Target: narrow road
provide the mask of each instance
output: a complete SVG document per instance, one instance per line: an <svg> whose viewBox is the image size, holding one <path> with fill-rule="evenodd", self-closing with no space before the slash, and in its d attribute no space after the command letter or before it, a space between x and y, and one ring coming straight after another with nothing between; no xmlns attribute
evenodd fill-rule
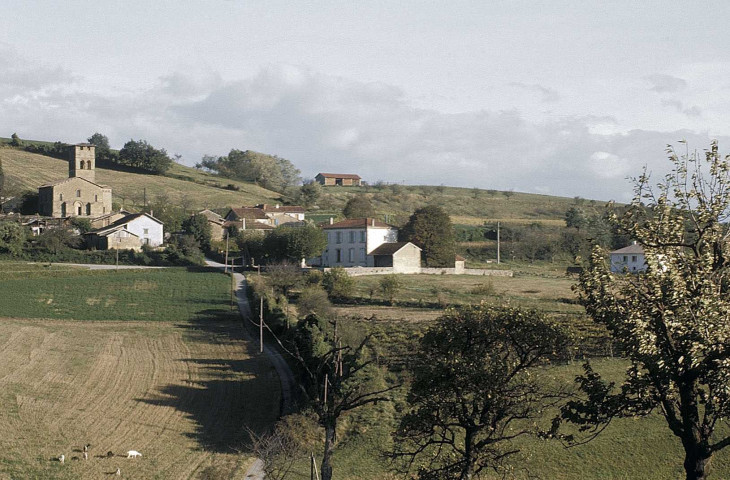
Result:
<svg viewBox="0 0 730 480"><path fill-rule="evenodd" d="M131 265L121 265L97 264L87 264L71 263L55 262L51 262L52 265L73 266L71 267L87 268L90 270L110 270L145 269L164 269L169 267L157 266ZM40 263L44 264L48 264L50 262L28 262L34 264Z"/></svg>
<svg viewBox="0 0 730 480"><path fill-rule="evenodd" d="M286 362L278 351L264 342L264 353L273 365L280 380L281 392L280 415L285 415L294 411L294 394L296 385L293 373ZM240 314L247 326L249 321L254 321L246 292L247 287L245 276L240 273L234 273L235 286L236 296ZM245 478L253 480L261 480L264 478L263 463L259 458L251 466L246 473ZM225 265L221 263L206 259L206 264L211 267L225 269ZM250 335L249 335L252 342L259 342Z"/></svg>

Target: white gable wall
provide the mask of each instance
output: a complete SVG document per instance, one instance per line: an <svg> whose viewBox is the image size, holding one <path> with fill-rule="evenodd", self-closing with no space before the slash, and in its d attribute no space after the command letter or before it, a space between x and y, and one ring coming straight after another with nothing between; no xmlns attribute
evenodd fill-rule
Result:
<svg viewBox="0 0 730 480"><path fill-rule="evenodd" d="M146 216L141 216L132 220L126 224L126 229L139 237L142 245L148 244L149 246L154 247L161 245L164 240L164 236L163 225L156 221Z"/></svg>

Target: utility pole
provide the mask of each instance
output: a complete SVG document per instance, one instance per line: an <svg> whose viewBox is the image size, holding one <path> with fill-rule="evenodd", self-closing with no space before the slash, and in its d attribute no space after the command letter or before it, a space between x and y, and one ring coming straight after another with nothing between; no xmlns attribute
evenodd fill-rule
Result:
<svg viewBox="0 0 730 480"><path fill-rule="evenodd" d="M500 264L500 222L498 222L497 225L497 264Z"/></svg>
<svg viewBox="0 0 730 480"><path fill-rule="evenodd" d="M264 352L263 351L263 297L261 297L260 300L260 353Z"/></svg>
<svg viewBox="0 0 730 480"><path fill-rule="evenodd" d="M118 270L119 266L119 248L117 248L115 249L116 265L116 270Z"/></svg>
<svg viewBox="0 0 730 480"><path fill-rule="evenodd" d="M226 245L225 262L224 273L227 273L228 269L228 264L229 244L229 235L227 230L226 232Z"/></svg>
<svg viewBox="0 0 730 480"><path fill-rule="evenodd" d="M145 188L144 186L143 191L143 195L144 209L146 212L147 206L146 188L146 186Z"/></svg>

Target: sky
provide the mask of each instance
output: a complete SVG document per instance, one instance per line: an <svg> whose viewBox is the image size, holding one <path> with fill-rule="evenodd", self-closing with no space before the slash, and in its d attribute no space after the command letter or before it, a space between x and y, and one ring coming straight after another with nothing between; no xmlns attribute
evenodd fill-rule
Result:
<svg viewBox="0 0 730 480"><path fill-rule="evenodd" d="M645 165L657 181L668 169L666 145L701 152L716 138L722 152L730 152L730 8L729 2L608 1L355 1L129 0L122 2L5 0L0 18L0 135L72 143L85 141L94 131L106 135L115 149L127 141L143 139L194 166L205 155L226 155L232 148L276 154L293 162L307 179L321 172L358 173L368 182L445 185L624 201L632 197L631 177L640 175Z"/></svg>

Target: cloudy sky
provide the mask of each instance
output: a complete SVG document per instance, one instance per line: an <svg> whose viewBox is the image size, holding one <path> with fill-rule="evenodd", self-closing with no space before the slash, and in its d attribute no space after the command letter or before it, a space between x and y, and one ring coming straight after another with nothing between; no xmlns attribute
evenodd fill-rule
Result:
<svg viewBox="0 0 730 480"><path fill-rule="evenodd" d="M686 138L691 149L703 150L715 138L724 152L730 150L730 3L703 1L701 10L689 2L581 1L355 1L127 0L122 2L4 0L0 20L0 137L16 132L23 138L80 142L99 130L118 148L131 138L144 139L193 165L205 154L224 155L232 148L256 150L288 158L310 179L319 171L357 172L367 180L487 188L626 201L632 192L626 177L638 175L645 164L657 176L665 166L665 146Z"/></svg>

